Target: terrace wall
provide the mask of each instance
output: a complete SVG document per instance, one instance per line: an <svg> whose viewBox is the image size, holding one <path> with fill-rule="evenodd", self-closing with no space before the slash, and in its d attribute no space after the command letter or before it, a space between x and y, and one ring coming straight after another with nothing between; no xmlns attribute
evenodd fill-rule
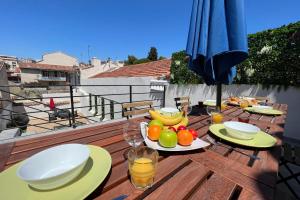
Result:
<svg viewBox="0 0 300 200"><path fill-rule="evenodd" d="M282 88L279 86L274 86L270 88L264 88L260 85L224 85L222 89L222 99L231 96L266 96L270 98L272 102L288 104L288 115L286 120L285 129L285 136L300 140L300 125L299 120L300 112L300 108L299 104L300 100L300 88L294 87L289 87L286 89ZM194 85L176 85L170 84L167 89L166 96L166 106L175 106L174 98L181 96L189 96L193 105L198 104L198 101L202 101L208 99L216 99L216 86L208 86L204 84Z"/></svg>
<svg viewBox="0 0 300 200"><path fill-rule="evenodd" d="M81 86L79 90L83 95L87 95L90 93L94 95L117 94L117 95L106 95L103 97L122 103L129 102L129 85L147 85L145 86L132 86L132 93L142 93L153 92L150 94L132 94L132 100L135 101L149 100L153 100L154 106L158 106L162 104L162 102L154 99L162 99L164 94L160 93L153 93L156 91L151 91L149 85L150 85L150 80L156 79L152 77L136 77L128 78L103 78L81 79L81 85L103 85L101 86ZM89 105L89 98L87 97L80 98L81 106L85 106ZM92 115L88 108L83 108L79 111L86 116ZM121 106L122 105L118 104L114 106L115 112L121 112ZM115 114L115 119L122 117L121 113ZM105 108L107 114L109 112L109 108L108 104ZM106 119L110 119L109 115L106 115ZM124 86L113 86L115 85L126 85ZM109 103L108 101L105 101L105 105ZM100 106L98 106L98 110L101 110ZM114 85L112 86L104 86L106 85ZM94 98L92 102L94 105ZM118 95L119 94L126 94L124 95Z"/></svg>
<svg viewBox="0 0 300 200"><path fill-rule="evenodd" d="M285 89L279 86L274 86L269 88L265 88L260 85L224 85L222 89L222 98L226 98L230 96L266 96L270 98L272 102L288 104L288 114L285 126L285 136L297 139L300 139L300 133L299 135L300 125L299 121L300 111L300 106L298 105L300 101L300 88L292 87ZM208 99L216 99L216 86L208 86L204 84L179 85L171 84L167 86L166 97L166 106L175 106L174 97L189 96L193 105L198 104L198 101L202 101ZM153 77L134 77L130 78L104 78L82 79L80 84L86 85L131 85L149 85ZM90 93L99 95L104 94L114 94L129 93L128 87L114 86L84 86L80 89L86 94ZM133 95L133 101L162 98L162 94L153 95L146 94L142 95ZM120 95L116 96L113 95L105 97L120 102L125 102L129 101L129 95ZM133 92L150 92L149 86L143 87L133 87ZM89 105L88 98L80 98L81 105ZM85 116L91 115L87 108L81 109L81 111ZM121 111L121 106L115 106L115 112ZM154 105L160 105L161 101L155 101ZM117 114L115 118L120 118L122 114ZM110 107L106 107L107 112Z"/></svg>
<svg viewBox="0 0 300 200"><path fill-rule="evenodd" d="M1 130L5 129L9 121L4 119L10 119L10 117L8 115L11 113L7 110L12 110L12 104L8 101L1 101L0 104L0 133L1 131ZM3 86L8 85L8 84L7 74L5 66L0 66L0 86ZM0 89L5 91L7 92L4 92L0 91L0 99L10 99L9 90L9 88L5 87L0 87ZM6 110L3 110L4 108ZM2 107L3 109L1 109Z"/></svg>

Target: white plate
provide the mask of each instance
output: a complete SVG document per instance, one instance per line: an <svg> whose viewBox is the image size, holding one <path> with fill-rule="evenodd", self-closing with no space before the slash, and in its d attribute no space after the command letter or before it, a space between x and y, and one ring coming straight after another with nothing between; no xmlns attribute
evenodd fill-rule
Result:
<svg viewBox="0 0 300 200"><path fill-rule="evenodd" d="M198 149L206 147L210 145L210 143L208 143L198 138L192 142L193 143L189 146L182 146L177 144L174 148L166 148L159 145L158 142L151 141L147 136L148 123L144 122L141 122L140 124L141 128L141 132L145 142L147 146L153 149L164 151L186 151Z"/></svg>

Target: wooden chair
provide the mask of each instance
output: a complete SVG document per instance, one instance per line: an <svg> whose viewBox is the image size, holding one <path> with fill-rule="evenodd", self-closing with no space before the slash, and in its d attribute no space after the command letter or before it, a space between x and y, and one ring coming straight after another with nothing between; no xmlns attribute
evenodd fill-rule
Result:
<svg viewBox="0 0 300 200"><path fill-rule="evenodd" d="M122 106L122 111L123 117L127 117L127 119L128 119L134 115L138 115L146 113L148 113L148 111L152 109L153 103L152 101L137 101L139 102L127 103L123 103Z"/></svg>
<svg viewBox="0 0 300 200"><path fill-rule="evenodd" d="M183 107L189 105L190 98L188 97L178 97L174 98L177 109L181 109Z"/></svg>

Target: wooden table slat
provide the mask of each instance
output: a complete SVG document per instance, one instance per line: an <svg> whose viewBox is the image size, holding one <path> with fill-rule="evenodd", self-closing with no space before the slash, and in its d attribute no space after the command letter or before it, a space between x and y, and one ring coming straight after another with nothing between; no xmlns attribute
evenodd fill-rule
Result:
<svg viewBox="0 0 300 200"><path fill-rule="evenodd" d="M266 116L259 114L245 112L237 106L229 106L223 111L224 121L231 120L237 121L239 116L248 116L251 123L277 138L277 145L271 148L254 150L222 141L223 145L213 145L201 150L186 152L161 152L154 184L150 189L143 191L135 189L130 182L128 175L128 164L126 160L126 154L130 147L127 142L123 140L122 131L123 126L127 121L120 121L83 128L75 129L56 134L4 144L0 144L0 171L42 150L59 144L74 143L91 144L105 148L112 155L112 168L107 178L87 199L111 199L123 194L128 195L128 199L227 199L273 199L278 169L278 163L280 155L285 122L288 106L284 104L280 104L274 103L273 107L284 112L282 116ZM199 109L193 109L193 113L189 117L189 128L195 129L198 133L201 139L206 140L210 123L210 116L207 115L204 107ZM252 160L247 156L240 153L238 151L248 154L256 153L262 159L258 160ZM137 122L150 120L143 117L132 119Z"/></svg>

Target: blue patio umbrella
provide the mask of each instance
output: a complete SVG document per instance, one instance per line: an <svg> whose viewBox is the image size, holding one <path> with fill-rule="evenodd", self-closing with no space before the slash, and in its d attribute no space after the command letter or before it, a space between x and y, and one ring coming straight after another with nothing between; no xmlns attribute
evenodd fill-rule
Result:
<svg viewBox="0 0 300 200"><path fill-rule="evenodd" d="M203 77L204 81L209 85L217 85L217 105L221 106L221 84L230 84L236 75L236 70L235 66L245 60L248 55L248 48L246 27L244 9L244 0L194 0L192 10L189 31L186 51L190 58L189 61L189 68L199 75Z"/></svg>

